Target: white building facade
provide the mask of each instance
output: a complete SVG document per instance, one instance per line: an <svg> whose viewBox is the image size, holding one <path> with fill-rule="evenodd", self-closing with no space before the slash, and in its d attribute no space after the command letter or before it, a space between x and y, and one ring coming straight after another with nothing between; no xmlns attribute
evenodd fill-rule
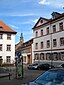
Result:
<svg viewBox="0 0 64 85"><path fill-rule="evenodd" d="M59 62L57 63L61 63L64 62L64 13L60 14L56 12L54 12L52 13L53 19L46 19L41 17L37 22L33 28L32 27L33 31L33 38L34 36L33 43L33 55L32 53L33 57L33 62L42 62L43 63L48 62L46 63L50 62L49 63L55 62L52 64Z"/></svg>
<svg viewBox="0 0 64 85"><path fill-rule="evenodd" d="M0 61L2 58L2 64L13 64L15 60L15 36L16 32L14 31L9 27L1 21L0 22Z"/></svg>

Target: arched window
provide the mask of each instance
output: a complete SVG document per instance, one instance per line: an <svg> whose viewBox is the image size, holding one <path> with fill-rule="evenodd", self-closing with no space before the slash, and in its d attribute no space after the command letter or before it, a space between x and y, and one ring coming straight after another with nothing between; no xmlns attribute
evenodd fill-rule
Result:
<svg viewBox="0 0 64 85"><path fill-rule="evenodd" d="M64 61L64 52L61 52L59 57L61 58L59 59Z"/></svg>
<svg viewBox="0 0 64 85"><path fill-rule="evenodd" d="M34 60L39 60L39 54L36 53L34 56Z"/></svg>
<svg viewBox="0 0 64 85"><path fill-rule="evenodd" d="M42 52L40 55L40 60L44 60L44 54Z"/></svg>
<svg viewBox="0 0 64 85"><path fill-rule="evenodd" d="M46 56L46 60L50 60L50 53L47 53Z"/></svg>
<svg viewBox="0 0 64 85"><path fill-rule="evenodd" d="M59 60L58 55L58 53L53 53L53 60Z"/></svg>

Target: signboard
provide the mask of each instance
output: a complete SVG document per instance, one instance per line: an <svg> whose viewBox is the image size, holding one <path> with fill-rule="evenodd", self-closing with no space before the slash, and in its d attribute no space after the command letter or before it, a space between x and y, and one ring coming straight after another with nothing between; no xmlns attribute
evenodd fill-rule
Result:
<svg viewBox="0 0 64 85"><path fill-rule="evenodd" d="M19 58L21 56L21 52L18 52L17 55Z"/></svg>

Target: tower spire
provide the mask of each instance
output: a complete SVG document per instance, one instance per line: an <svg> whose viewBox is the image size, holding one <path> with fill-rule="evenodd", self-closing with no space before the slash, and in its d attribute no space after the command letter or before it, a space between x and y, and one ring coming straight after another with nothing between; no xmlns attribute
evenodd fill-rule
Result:
<svg viewBox="0 0 64 85"><path fill-rule="evenodd" d="M24 40L23 37L23 33L21 32L20 38L20 42L22 42L23 44Z"/></svg>

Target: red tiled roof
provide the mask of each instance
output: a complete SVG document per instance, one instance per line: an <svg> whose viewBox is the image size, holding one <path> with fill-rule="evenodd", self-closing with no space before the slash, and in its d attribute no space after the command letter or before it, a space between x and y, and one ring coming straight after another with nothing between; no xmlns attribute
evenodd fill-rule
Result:
<svg viewBox="0 0 64 85"><path fill-rule="evenodd" d="M0 32L5 33L11 33L16 34L17 32L13 30L3 22L1 20L0 23Z"/></svg>

